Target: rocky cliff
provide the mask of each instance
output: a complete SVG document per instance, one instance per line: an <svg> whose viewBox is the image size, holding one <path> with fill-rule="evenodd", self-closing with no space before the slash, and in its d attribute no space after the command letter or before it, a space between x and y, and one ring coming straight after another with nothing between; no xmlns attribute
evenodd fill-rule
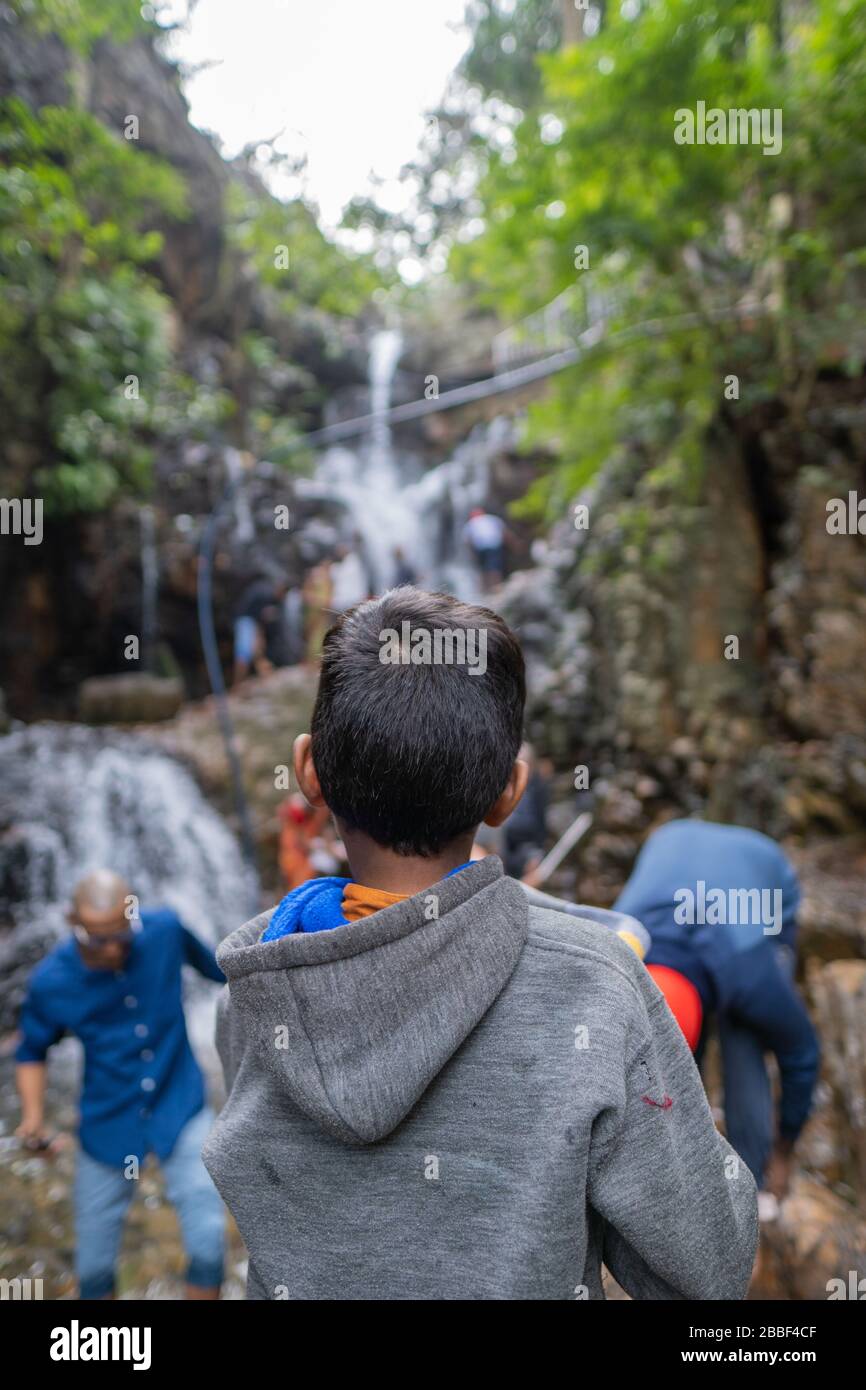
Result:
<svg viewBox="0 0 866 1390"><path fill-rule="evenodd" d="M828 532L827 502L862 488L866 457L866 416L862 381L821 381L802 423L769 406L735 429L719 422L699 460L673 456L655 459L625 447L582 500L589 512L578 529L571 514L553 529L544 566L513 577L503 605L521 629L533 669L530 726L538 742L553 751L562 769L587 765L598 828L581 865L599 899L611 899L646 829L671 815L692 813L748 824L805 849L849 837L849 855L866 827L866 581L862 535ZM857 903L845 927L854 954L866 950L866 915Z"/></svg>
<svg viewBox="0 0 866 1390"><path fill-rule="evenodd" d="M162 444L154 461L151 525L155 549L164 557L159 583L159 626L169 670L181 674L192 694L205 690L196 632L195 599L196 550L203 523L227 481L227 450L249 448L250 374L267 387L271 410L310 429L321 423L323 406L332 393L365 382L366 365L361 326L301 303L287 315L229 234L231 192L243 188L268 197L245 161L225 162L211 137L191 125L178 73L147 37L120 44L100 40L86 57L68 50L54 35L38 33L5 5L0 8L0 98L16 97L31 107L79 105L119 138L130 113L140 116L139 148L169 164L182 178L188 206L184 218L153 220L163 243L150 271L170 301L174 352L180 371L233 403L224 425L213 431L209 442ZM130 669L123 659L123 638L142 629L142 522L137 505L128 498L102 512L47 521L42 545L3 547L1 667L9 714L23 718L74 713L77 685L86 676ZM273 530L274 505L292 504L295 522L304 514L294 504L290 474L278 467L263 469L251 495L251 520L260 522L255 549L229 525L215 583L220 612L230 614L234 598L257 564L269 561L295 579L308 561L291 535ZM252 365L242 348L256 334L273 344L269 363Z"/></svg>

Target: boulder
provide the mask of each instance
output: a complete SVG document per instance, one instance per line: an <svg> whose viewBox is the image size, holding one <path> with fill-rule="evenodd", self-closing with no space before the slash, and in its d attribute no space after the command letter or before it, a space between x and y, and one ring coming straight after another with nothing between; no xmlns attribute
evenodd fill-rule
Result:
<svg viewBox="0 0 866 1390"><path fill-rule="evenodd" d="M749 1297L755 1299L788 1300L822 1300L856 1297L855 1289L866 1271L866 1217L831 1191L806 1177L799 1177L794 1182L791 1193L782 1204L779 1219L762 1225L760 1249Z"/></svg>
<svg viewBox="0 0 866 1390"><path fill-rule="evenodd" d="M179 679L159 677L143 672L132 672L123 674L88 678L79 688L79 719L86 724L125 724L161 722L173 718L182 705L184 695L183 684Z"/></svg>

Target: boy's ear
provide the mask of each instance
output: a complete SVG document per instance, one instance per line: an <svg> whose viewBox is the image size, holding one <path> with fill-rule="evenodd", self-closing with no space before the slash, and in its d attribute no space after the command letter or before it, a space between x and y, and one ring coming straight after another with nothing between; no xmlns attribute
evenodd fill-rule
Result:
<svg viewBox="0 0 866 1390"><path fill-rule="evenodd" d="M293 759L295 775L300 789L305 798L312 806L317 807L325 804L313 761L311 749L311 736L307 732L296 737L293 747Z"/></svg>
<svg viewBox="0 0 866 1390"><path fill-rule="evenodd" d="M484 823L492 827L500 826L513 811L523 796L529 778L529 764L519 757L514 764L506 787L484 818Z"/></svg>

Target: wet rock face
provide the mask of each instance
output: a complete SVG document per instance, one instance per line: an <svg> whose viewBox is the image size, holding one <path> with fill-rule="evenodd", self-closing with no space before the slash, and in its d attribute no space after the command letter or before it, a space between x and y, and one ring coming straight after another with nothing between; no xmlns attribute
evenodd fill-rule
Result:
<svg viewBox="0 0 866 1390"><path fill-rule="evenodd" d="M596 832L613 835L618 851L604 854L588 840L582 860L603 878L617 880L610 857L627 862L649 828L676 813L749 824L778 838L812 841L863 832L866 815L866 580L862 536L829 534L827 502L857 489L866 463L866 419L860 382L827 382L817 386L805 429L785 417L747 422L737 435L718 429L708 436L702 458L648 459L623 450L580 500L589 507L589 525L576 531L569 516L554 528L543 565L509 582L502 607L525 639L530 662L529 733L567 765L588 764L595 799ZM631 828L623 821L623 803L635 795L643 807Z"/></svg>
<svg viewBox="0 0 866 1390"><path fill-rule="evenodd" d="M784 501L784 520L779 528L767 596L767 609L772 632L771 661L774 707L799 738L836 741L847 736L864 737L864 689L857 677L866 658L866 580L863 534L833 534L827 505L833 499L847 499L851 490L862 498L866 445L866 407L862 402L862 382L828 383L819 389L803 429L786 422L761 436L767 472Z"/></svg>
<svg viewBox="0 0 866 1390"><path fill-rule="evenodd" d="M799 913L800 939L804 950L819 961L835 960L840 957L866 957L866 835L861 834L816 841L813 845L790 846L791 855L801 881L803 892Z"/></svg>
<svg viewBox="0 0 866 1390"><path fill-rule="evenodd" d="M598 565L597 621L607 698L604 716L618 748L651 759L663 757L677 739L691 739L694 760L723 758L733 744L755 739L753 724L762 704L757 670L764 642L761 608L762 557L743 464L727 441L716 444L716 452L703 477L693 477L694 465L678 458L639 473L628 496L600 494L595 510L603 536L589 538L587 561ZM739 643L736 660L726 659L725 650L732 637Z"/></svg>
<svg viewBox="0 0 866 1390"><path fill-rule="evenodd" d="M844 1156L844 1169L841 1178L853 1196L866 1191L866 960L836 960L809 972L809 991L814 1004L822 1045L825 1074L832 1093L833 1112L837 1123L839 1153Z"/></svg>
<svg viewBox="0 0 866 1390"><path fill-rule="evenodd" d="M188 195L190 217L181 224L172 224L160 259L160 275L183 320L188 324L214 322L226 308L220 292L220 272L224 257L224 199L229 181L228 170L209 138L189 123L187 104L171 66L159 58L149 43L143 40L119 46L103 41L96 46L91 63L88 97L89 110L110 129L122 131L129 113L140 114L140 147L169 161L183 172Z"/></svg>
<svg viewBox="0 0 866 1390"><path fill-rule="evenodd" d="M129 114L140 117L139 148L171 164L187 189L188 217L159 226L164 241L152 269L171 302L178 365L190 379L234 397L238 407L227 434L207 446L187 440L163 444L154 463L155 526L160 565L157 630L172 654L174 667L193 696L206 692L195 610L196 554L202 528L225 484L224 456L229 443L242 449L254 434L249 421L250 369L239 346L249 332L266 335L276 344L277 366L257 371L255 384L272 391L275 413L302 417L315 427L325 395L366 379L366 355L359 328L309 307L290 314L276 308L228 237L228 193L234 181L256 184L251 170L224 163L210 137L191 125L176 71L144 40L122 45L101 41L87 58L73 58L58 39L37 34L7 5L0 5L0 90L33 106L69 104L71 93L119 139ZM75 691L82 678L126 670L122 647L126 634L141 632L141 560L136 509L124 500L100 515L47 520L43 545L6 551L0 591L0 664L10 712L15 718L75 717ZM261 561L274 563L294 582L309 558L293 538L307 518L286 471L275 467L252 488L257 528L256 553L232 539L230 523L220 536L221 560L214 581L219 640L228 666L231 661L231 612L234 601ZM32 443L0 440L0 469L17 449L16 473L28 474L47 462ZM290 505L292 536L274 530L274 506ZM320 520L326 529L333 520L327 512Z"/></svg>
<svg viewBox="0 0 866 1390"><path fill-rule="evenodd" d="M161 278L184 318L190 320L215 302L223 251L223 200L230 174L211 140L188 122L188 107L174 71L144 39L120 45L100 40L86 60L74 58L56 36L39 34L18 22L14 12L4 5L0 14L0 85L32 107L69 104L73 90L85 107L119 136L130 113L140 116L140 147L169 161L182 172L189 194L189 220L171 227L158 267Z"/></svg>

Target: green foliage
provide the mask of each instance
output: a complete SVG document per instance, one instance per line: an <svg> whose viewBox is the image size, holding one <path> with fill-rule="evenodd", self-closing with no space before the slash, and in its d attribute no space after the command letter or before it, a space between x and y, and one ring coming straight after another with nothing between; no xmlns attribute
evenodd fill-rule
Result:
<svg viewBox="0 0 866 1390"><path fill-rule="evenodd" d="M99 40L154 42L161 30L156 17L161 8L118 0L18 0L16 11L29 39L51 33L70 50L66 72L69 105L31 109L19 99L0 102L0 300L0 412L4 421L4 491L41 496L53 515L104 509L123 493L147 493L154 456L182 440L210 437L235 415L234 435L273 460L298 466L297 423L285 417L286 392L294 410L317 403L316 383L264 334L249 334L229 347L226 387L194 381L182 368L175 308L153 278L163 247L163 233L188 215L185 179L170 165L108 129L79 105L90 50ZM368 257L350 256L323 236L313 212L301 201L284 204L269 196L253 172L240 169L230 199L228 239L267 298L274 323L289 326L300 316L313 317L319 342L329 322L358 314L383 281ZM275 247L290 247L290 269L277 270ZM223 265L237 268L237 254Z"/></svg>
<svg viewBox="0 0 866 1390"><path fill-rule="evenodd" d="M121 488L143 489L147 483L155 401L170 374L168 304L142 268L158 254L162 237L149 228L157 216L182 217L185 206L184 186L170 168L112 135L90 115L76 108L44 107L37 113L18 100L0 106L0 274L4 287L0 308L0 358L14 368L3 373L0 396L8 440L28 445L43 460L29 476L10 479L12 485L35 487L53 513L105 507ZM123 382L132 373L140 384L139 399L127 398Z"/></svg>
<svg viewBox="0 0 866 1390"><path fill-rule="evenodd" d="M269 306L269 320L276 325L285 322L290 340L306 320L324 339L325 351L338 323L362 314L374 294L389 283L369 256L349 252L324 236L311 209L301 200L285 202L271 196L255 179L234 184L228 192L228 240L250 266ZM312 373L286 356L285 346L263 333L246 333L238 345L236 386L243 400L250 450L295 472L309 471L313 460L299 447L301 430L299 417L321 405L321 392ZM289 392L292 400L293 418L287 417L281 403Z"/></svg>
<svg viewBox="0 0 866 1390"><path fill-rule="evenodd" d="M723 377L735 372L743 383L739 409L773 393L797 398L823 364L861 370L864 344L855 327L866 242L862 113L866 104L866 0L818 0L807 8L765 0L653 0L625 12L612 6L600 35L540 60L542 95L518 125L514 150L492 151L480 194L485 225L480 237L453 250L450 268L507 321L529 314L581 279L616 295L608 345L559 379L550 398L531 413L529 442L556 439L565 459L560 474L537 486L528 506L555 508L597 469L617 443L629 440L662 448L677 439L688 454L723 404ZM706 107L782 109L783 146L775 157L756 144L676 144L675 111ZM673 315L693 322L674 334L629 337L625 326ZM756 302L764 312L720 320L720 308ZM591 270L575 271L574 247L588 246Z"/></svg>
<svg viewBox="0 0 866 1390"><path fill-rule="evenodd" d="M486 96L496 96L524 111L535 107L541 95L542 85L537 59L542 54L556 51L560 45L562 32L560 0L525 0L505 10L493 0L469 0L464 22L469 26L472 36L470 45L458 68L458 74L467 82L478 86Z"/></svg>
<svg viewBox="0 0 866 1390"><path fill-rule="evenodd" d="M284 361L274 341L263 334L249 333L244 335L239 344L239 353L244 365L244 378L247 383L246 405L249 428L249 446L254 454L296 472L308 471L309 457L300 447L301 433L296 419L285 415L280 406L282 395L290 388L298 411L317 403L318 393L315 378L302 366Z"/></svg>
<svg viewBox="0 0 866 1390"><path fill-rule="evenodd" d="M83 277L67 287L59 287L49 315L38 324L39 344L54 380L46 402L45 423L57 443L60 461L37 472L35 483L50 510L88 510L106 507L122 484L139 491L147 485L150 454L143 438L149 422L147 402L154 381L164 374L168 360L161 299L149 286L140 284L128 266L118 266L103 279ZM123 376L123 363L146 395L135 398L135 386Z"/></svg>
<svg viewBox="0 0 866 1390"><path fill-rule="evenodd" d="M173 169L111 134L92 116L74 108L46 106L35 113L21 101L11 100L0 105L0 171L4 201L4 227L12 225L27 237L30 249L50 265L69 267L73 261L85 270L121 260L138 264L154 259L162 241L155 232L146 233L142 227L159 212L175 218L183 217L186 206L184 185Z"/></svg>
<svg viewBox="0 0 866 1390"><path fill-rule="evenodd" d="M155 26L155 7L141 6L136 3L120 3L116 0L12 0L12 9L37 32L55 34L69 48L83 55L88 53L95 43L102 38L110 38L117 43L124 43L141 34L153 33ZM144 17L147 8L151 8L151 18Z"/></svg>
<svg viewBox="0 0 866 1390"><path fill-rule="evenodd" d="M110 505L121 491L140 495L149 491L154 450L174 440L205 438L232 413L232 403L226 393L201 385L177 371L171 351L165 300L155 288L125 264L112 269L105 279L86 277L59 292L40 345L54 382L45 402L44 425L56 448L55 461L38 469L33 481L50 514L100 510Z"/></svg>
<svg viewBox="0 0 866 1390"><path fill-rule="evenodd" d="M383 277L369 256L351 253L326 238L319 227L313 212L302 200L284 202L248 187L238 185L231 190L229 214L231 239L250 261L262 283L276 294L281 312L290 314L303 305L343 318L353 318L366 307L374 291L383 285Z"/></svg>
<svg viewBox="0 0 866 1390"><path fill-rule="evenodd" d="M448 249L482 208L475 191L487 168L491 154L509 144L511 128L522 112L536 110L543 91L538 56L556 51L562 38L562 0L523 0L507 5L500 0L468 0L465 22L470 32L470 44L450 79L441 103L427 113L427 129L418 154L402 171L403 181L414 192L406 213L392 214L378 207L374 196L354 198L344 218L348 227L364 226L374 233L379 248L386 248L393 264L410 251L436 269L441 269Z"/></svg>

